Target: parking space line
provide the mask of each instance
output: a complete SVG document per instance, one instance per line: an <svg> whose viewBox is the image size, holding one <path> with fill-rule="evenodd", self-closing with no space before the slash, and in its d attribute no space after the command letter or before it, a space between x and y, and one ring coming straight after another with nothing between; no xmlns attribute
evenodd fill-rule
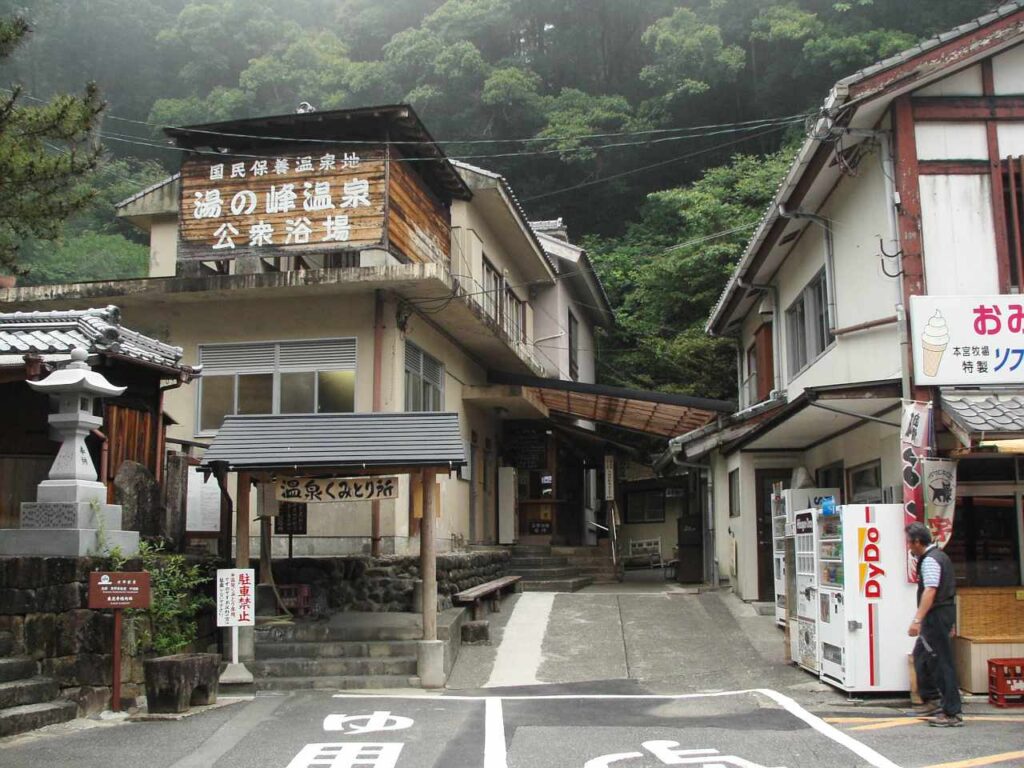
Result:
<svg viewBox="0 0 1024 768"><path fill-rule="evenodd" d="M880 719L871 724L859 725L849 729L852 731L862 731L881 730L910 725L919 725L926 721L926 717L914 717L902 716L899 717Z"/></svg>
<svg viewBox="0 0 1024 768"><path fill-rule="evenodd" d="M484 768L507 768L507 751L505 739L502 703L501 698L487 697L485 701L485 734L484 757Z"/></svg>
<svg viewBox="0 0 1024 768"><path fill-rule="evenodd" d="M501 642L498 647L490 677L483 687L495 687L525 685L533 685L543 682L536 678L543 660L542 648L556 593L526 592L519 595L510 617L504 629Z"/></svg>
<svg viewBox="0 0 1024 768"><path fill-rule="evenodd" d="M1014 751L960 761L948 762L924 767L927 768L976 768L982 766L994 765L998 763L1024 758L1024 751Z"/></svg>

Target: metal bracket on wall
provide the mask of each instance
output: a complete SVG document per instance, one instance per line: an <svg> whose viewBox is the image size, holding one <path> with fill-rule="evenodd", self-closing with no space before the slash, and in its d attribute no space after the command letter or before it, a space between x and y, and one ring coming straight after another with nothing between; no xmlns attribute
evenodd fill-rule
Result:
<svg viewBox="0 0 1024 768"><path fill-rule="evenodd" d="M890 273L886 267L886 259L897 259L897 265L900 265L904 250L900 249L893 253L889 253L885 248L883 239L879 236L879 249L882 254L880 259L882 271L887 277L896 278L904 274L902 266L894 273Z"/></svg>

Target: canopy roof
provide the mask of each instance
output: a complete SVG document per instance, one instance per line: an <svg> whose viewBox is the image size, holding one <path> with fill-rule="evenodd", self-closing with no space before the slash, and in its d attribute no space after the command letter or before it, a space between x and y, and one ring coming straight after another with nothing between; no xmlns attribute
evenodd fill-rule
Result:
<svg viewBox="0 0 1024 768"><path fill-rule="evenodd" d="M975 446L984 441L1017 439L1024 438L1024 398L1019 393L942 390L941 397L943 422L955 434L962 444L969 448Z"/></svg>
<svg viewBox="0 0 1024 768"><path fill-rule="evenodd" d="M349 470L430 467L449 469L466 463L457 413L361 413L228 416L202 459L202 466L227 465L228 470L344 469Z"/></svg>

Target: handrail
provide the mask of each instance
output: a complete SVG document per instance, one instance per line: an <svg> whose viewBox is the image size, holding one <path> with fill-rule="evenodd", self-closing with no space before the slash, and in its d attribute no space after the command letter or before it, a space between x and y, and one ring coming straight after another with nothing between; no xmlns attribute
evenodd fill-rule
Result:
<svg viewBox="0 0 1024 768"><path fill-rule="evenodd" d="M601 525L593 521L587 521L587 524L597 529L607 532L609 531L609 528Z"/></svg>

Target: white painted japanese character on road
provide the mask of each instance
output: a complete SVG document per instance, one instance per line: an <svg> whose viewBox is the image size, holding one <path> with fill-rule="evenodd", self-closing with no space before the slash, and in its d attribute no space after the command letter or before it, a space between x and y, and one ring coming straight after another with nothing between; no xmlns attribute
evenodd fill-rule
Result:
<svg viewBox="0 0 1024 768"><path fill-rule="evenodd" d="M311 221L306 217L299 217L299 218L286 220L286 244L292 243L299 244L308 243L313 230Z"/></svg>
<svg viewBox="0 0 1024 768"><path fill-rule="evenodd" d="M232 238L240 234L238 229L228 222L224 222L213 234L218 238L218 242L213 245L213 249L235 249L235 244Z"/></svg>
<svg viewBox="0 0 1024 768"><path fill-rule="evenodd" d="M349 240L351 236L351 231L349 223L349 218L346 214L342 216L328 216L325 222L325 227L326 233L322 241L329 241L344 242Z"/></svg>
<svg viewBox="0 0 1024 768"><path fill-rule="evenodd" d="M306 745L288 764L287 768L394 768L404 745L400 743L321 743Z"/></svg>
<svg viewBox="0 0 1024 768"><path fill-rule="evenodd" d="M286 183L278 187L272 184L266 196L266 213L286 213L295 209L297 196L292 183Z"/></svg>
<svg viewBox="0 0 1024 768"><path fill-rule="evenodd" d="M195 201L193 214L195 219L214 218L220 217L222 212L222 204L221 193L217 188L203 192L195 192Z"/></svg>
<svg viewBox="0 0 1024 768"><path fill-rule="evenodd" d="M247 215L253 213L257 204L257 197L256 193L249 190L243 190L236 193L232 198L230 207L232 214L237 215Z"/></svg>
<svg viewBox="0 0 1024 768"><path fill-rule="evenodd" d="M369 194L369 182L365 179L354 179L351 181L345 182L343 188L343 194L339 207L344 208L357 208L361 206L370 207Z"/></svg>
<svg viewBox="0 0 1024 768"><path fill-rule="evenodd" d="M255 247L273 244L272 236L274 231L272 225L261 220L258 223L251 226L249 232L249 244Z"/></svg>
<svg viewBox="0 0 1024 768"><path fill-rule="evenodd" d="M376 711L369 715L352 715L338 714L325 717L322 728L326 731L336 731L356 735L373 732L408 729L414 724L414 719L402 716L392 715L390 711Z"/></svg>
<svg viewBox="0 0 1024 768"><path fill-rule="evenodd" d="M734 755L722 755L717 749L681 749L678 741L653 740L642 743L642 747L665 765L689 765L704 768L727 768L731 766L738 768L767 768L759 764ZM643 752L629 752L605 755L585 762L584 768L608 768L614 764L635 759L644 759ZM783 765L776 768L785 768Z"/></svg>
<svg viewBox="0 0 1024 768"><path fill-rule="evenodd" d="M330 190L330 183L325 181L319 181L314 183L310 182L304 182L304 197L303 208L307 211L319 211L333 209L334 207Z"/></svg>

